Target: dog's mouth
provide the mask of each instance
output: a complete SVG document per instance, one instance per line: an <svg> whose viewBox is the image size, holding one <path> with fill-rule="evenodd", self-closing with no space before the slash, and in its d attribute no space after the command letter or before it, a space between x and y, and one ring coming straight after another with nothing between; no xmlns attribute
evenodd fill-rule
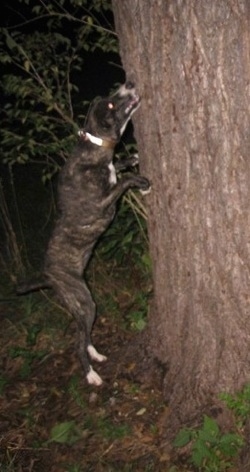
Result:
<svg viewBox="0 0 250 472"><path fill-rule="evenodd" d="M134 95L131 97L127 106L125 109L125 115L129 115L133 112L139 107L141 99L140 98L135 92Z"/></svg>
<svg viewBox="0 0 250 472"><path fill-rule="evenodd" d="M141 99L138 93L136 92L134 84L131 82L127 82L121 86L116 93L119 97L120 98L124 100L125 104L124 112L125 116L128 116L134 112L139 106Z"/></svg>

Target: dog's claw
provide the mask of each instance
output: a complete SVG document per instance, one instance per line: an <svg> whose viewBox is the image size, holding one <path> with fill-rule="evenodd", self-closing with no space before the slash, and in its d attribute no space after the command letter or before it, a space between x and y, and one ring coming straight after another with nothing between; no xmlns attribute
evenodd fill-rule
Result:
<svg viewBox="0 0 250 472"><path fill-rule="evenodd" d="M93 366L90 366L90 370L87 375L86 377L89 384L97 386L101 386L103 382L100 376L94 370L92 367Z"/></svg>
<svg viewBox="0 0 250 472"><path fill-rule="evenodd" d="M151 191L151 186L148 186L150 187L146 190L139 189L141 190L139 190L142 196L143 195L144 196L149 194Z"/></svg>

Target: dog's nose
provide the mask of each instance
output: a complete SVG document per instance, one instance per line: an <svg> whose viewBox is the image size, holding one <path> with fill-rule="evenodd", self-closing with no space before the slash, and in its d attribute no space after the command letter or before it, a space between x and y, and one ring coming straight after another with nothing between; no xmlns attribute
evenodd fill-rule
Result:
<svg viewBox="0 0 250 472"><path fill-rule="evenodd" d="M127 81L125 85L126 89L131 89L135 88L135 86L133 82L131 81Z"/></svg>

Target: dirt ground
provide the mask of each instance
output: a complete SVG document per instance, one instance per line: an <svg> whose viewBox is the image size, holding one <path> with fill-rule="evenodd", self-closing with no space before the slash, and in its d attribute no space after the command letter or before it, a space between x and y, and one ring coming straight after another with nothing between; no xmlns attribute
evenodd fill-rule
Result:
<svg viewBox="0 0 250 472"><path fill-rule="evenodd" d="M0 472L84 472L143 471L172 472L190 469L177 467L170 456L164 429L169 409L161 397L160 369L153 371L140 349L138 342L140 334L132 328L131 313L137 309L139 285L128 276L126 285L126 276L122 273L110 276L108 267L97 295L99 314L94 330L94 343L100 352L108 355L108 362L95 368L105 381L100 388L90 387L85 382L75 350L76 328L74 321L53 302L48 292L33 294L27 297L0 299L0 339L1 361L0 389Z"/></svg>

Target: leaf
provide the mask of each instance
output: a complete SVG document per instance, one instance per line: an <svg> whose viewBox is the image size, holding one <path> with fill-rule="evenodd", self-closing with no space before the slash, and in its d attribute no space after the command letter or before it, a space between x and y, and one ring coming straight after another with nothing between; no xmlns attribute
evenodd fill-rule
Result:
<svg viewBox="0 0 250 472"><path fill-rule="evenodd" d="M182 429L177 435L174 441L173 445L176 447L183 447L189 443L191 441L192 437L192 433L190 430L186 429Z"/></svg>
<svg viewBox="0 0 250 472"><path fill-rule="evenodd" d="M134 323L135 327L136 330L141 331L145 328L147 324L146 320L142 319L138 320L138 321Z"/></svg>
<svg viewBox="0 0 250 472"><path fill-rule="evenodd" d="M220 431L219 432L219 427L215 420L205 415L204 417L204 421L202 430L205 435L203 435L204 440L205 439L207 433L207 440L210 440L210 438L214 438L217 437Z"/></svg>
<svg viewBox="0 0 250 472"><path fill-rule="evenodd" d="M30 69L30 63L27 59L24 63L24 68L28 73Z"/></svg>
<svg viewBox="0 0 250 472"><path fill-rule="evenodd" d="M14 49L17 45L16 43L11 36L7 33L6 36L6 43L9 49Z"/></svg>
<svg viewBox="0 0 250 472"><path fill-rule="evenodd" d="M71 444L74 442L78 439L79 439L79 434L76 434L77 432L75 421L66 421L68 422L64 422L56 424L52 429L50 434L50 438L49 442L53 442L53 441L61 444L65 444L67 443Z"/></svg>
<svg viewBox="0 0 250 472"><path fill-rule="evenodd" d="M221 452L225 455L229 457L232 457L236 455L238 451L244 444L244 440L238 434L232 433L227 433L222 436L220 441L219 448Z"/></svg>
<svg viewBox="0 0 250 472"><path fill-rule="evenodd" d="M193 464L197 467L201 467L203 465L204 457L205 459L204 451L200 448L198 449L194 449L192 452L191 458L192 464Z"/></svg>

